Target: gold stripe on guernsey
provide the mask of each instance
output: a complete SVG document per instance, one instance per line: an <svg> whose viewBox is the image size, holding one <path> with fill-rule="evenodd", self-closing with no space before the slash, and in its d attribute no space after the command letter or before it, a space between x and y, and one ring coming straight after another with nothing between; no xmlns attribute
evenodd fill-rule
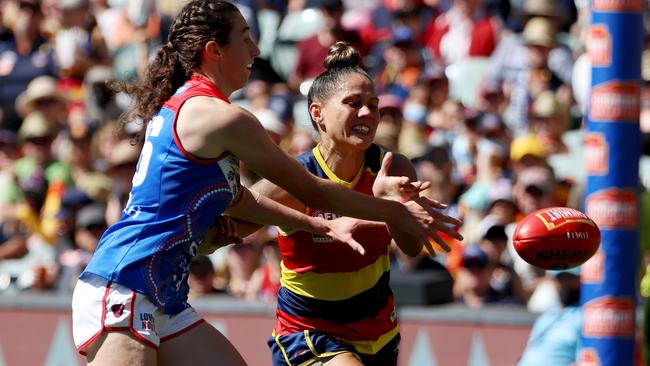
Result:
<svg viewBox="0 0 650 366"><path fill-rule="evenodd" d="M296 294L307 297L330 301L338 301L347 299L360 293L374 286L383 273L389 270L389 255L383 255L375 262L357 271L352 272L328 273L318 273L312 272L298 273L289 269L281 261L281 285Z"/></svg>
<svg viewBox="0 0 650 366"><path fill-rule="evenodd" d="M352 189L361 178L364 171L365 163L362 163L361 169L357 173L351 182L345 181L336 176L336 175L327 165L319 150L319 145L318 145L311 150L316 160L327 176L332 181L347 188Z"/></svg>
<svg viewBox="0 0 650 366"><path fill-rule="evenodd" d="M354 346L356 350L360 353L367 354L375 354L379 351L395 337L399 332L399 327L397 324L393 329L385 333L381 336L375 341L351 341L343 340L346 342Z"/></svg>

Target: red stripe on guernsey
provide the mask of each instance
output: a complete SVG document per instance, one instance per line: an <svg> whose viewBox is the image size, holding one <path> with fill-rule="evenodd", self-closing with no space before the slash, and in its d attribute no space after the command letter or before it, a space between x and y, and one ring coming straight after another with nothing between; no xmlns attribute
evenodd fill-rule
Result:
<svg viewBox="0 0 650 366"><path fill-rule="evenodd" d="M391 295L386 305L381 311L376 318L370 318L344 324L337 323L315 318L309 318L294 316L277 309L276 312L276 321L274 330L274 334L286 335L306 330L317 331L348 341L374 341L384 334L396 327L397 321L391 319L393 314L394 308L393 298Z"/></svg>
<svg viewBox="0 0 650 366"><path fill-rule="evenodd" d="M187 327L169 335L165 336L160 339L161 343L172 339L183 334L200 325L206 322L205 321L204 319L201 319Z"/></svg>
<svg viewBox="0 0 650 366"><path fill-rule="evenodd" d="M338 242L329 242L325 243L314 242L312 233L300 231L287 236L278 236L279 247L281 251L284 265L289 269L299 273L304 273L310 271L321 273L336 273L357 271L376 262L379 257L387 254L390 243L390 238L385 228L364 228L356 231L353 236L359 243L368 243L363 247L367 250L365 255L360 255L346 244Z"/></svg>
<svg viewBox="0 0 650 366"><path fill-rule="evenodd" d="M186 158L194 163L203 164L212 164L222 159L229 153L225 152L216 158L212 159L198 157L186 151L182 145L177 133L176 127L178 116L178 112L184 103L190 98L198 96L206 96L220 99L230 104L229 99L221 93L213 83L204 77L197 75L193 75L191 79L181 88L187 88L181 94L172 96L168 101L164 103L164 107L168 108L174 112L173 131L173 138L176 145Z"/></svg>

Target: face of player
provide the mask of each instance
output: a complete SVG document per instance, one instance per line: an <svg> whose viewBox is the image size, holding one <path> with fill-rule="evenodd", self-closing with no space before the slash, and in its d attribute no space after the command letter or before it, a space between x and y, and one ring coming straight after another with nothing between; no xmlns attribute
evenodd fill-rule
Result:
<svg viewBox="0 0 650 366"><path fill-rule="evenodd" d="M223 54L223 61L220 66L228 88L233 91L241 88L245 85L249 78L254 60L260 53L259 49L256 44L251 35L250 28L241 14L237 11L233 16L233 27L231 31L228 44L221 47Z"/></svg>
<svg viewBox="0 0 650 366"><path fill-rule="evenodd" d="M368 148L373 141L379 121L378 99L373 83L364 76L355 73L347 76L342 84L326 102L322 104L323 125L321 129L321 139L324 144L326 140L338 145L343 144L351 146L362 151Z"/></svg>

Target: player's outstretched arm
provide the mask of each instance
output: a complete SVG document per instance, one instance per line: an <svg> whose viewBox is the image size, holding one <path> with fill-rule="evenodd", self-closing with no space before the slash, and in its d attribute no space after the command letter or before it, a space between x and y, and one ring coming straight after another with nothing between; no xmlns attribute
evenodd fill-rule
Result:
<svg viewBox="0 0 650 366"><path fill-rule="evenodd" d="M230 207L225 213L238 219L254 223L276 225L328 236L338 241L344 242L361 254L365 254L364 248L352 237L352 233L358 228L370 226L383 226L383 223L356 219L344 218L329 221L319 217L311 217L293 208L286 206L242 186L242 196L236 205Z"/></svg>
<svg viewBox="0 0 650 366"><path fill-rule="evenodd" d="M434 226L438 212L427 200L412 201L416 204L405 205L398 202L375 198L346 188L327 180L319 178L309 173L296 161L290 157L271 141L266 132L253 115L239 108L236 113L229 115L229 120L221 125L217 139L224 148L234 154L256 173L276 184L310 207L325 209L340 215L390 223L424 242L428 236L434 236L436 230Z"/></svg>

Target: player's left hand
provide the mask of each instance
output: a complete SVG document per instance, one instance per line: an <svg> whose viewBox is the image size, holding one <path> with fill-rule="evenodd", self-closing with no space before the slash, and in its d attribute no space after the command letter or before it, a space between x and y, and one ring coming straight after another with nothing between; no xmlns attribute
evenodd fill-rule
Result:
<svg viewBox="0 0 650 366"><path fill-rule="evenodd" d="M413 199L419 196L419 193L426 189L430 186L430 182L412 181L407 176L389 176L388 173L393 160L393 155L391 152L387 152L384 157L381 167L376 177L372 188L374 196L376 197L398 201L403 203Z"/></svg>

